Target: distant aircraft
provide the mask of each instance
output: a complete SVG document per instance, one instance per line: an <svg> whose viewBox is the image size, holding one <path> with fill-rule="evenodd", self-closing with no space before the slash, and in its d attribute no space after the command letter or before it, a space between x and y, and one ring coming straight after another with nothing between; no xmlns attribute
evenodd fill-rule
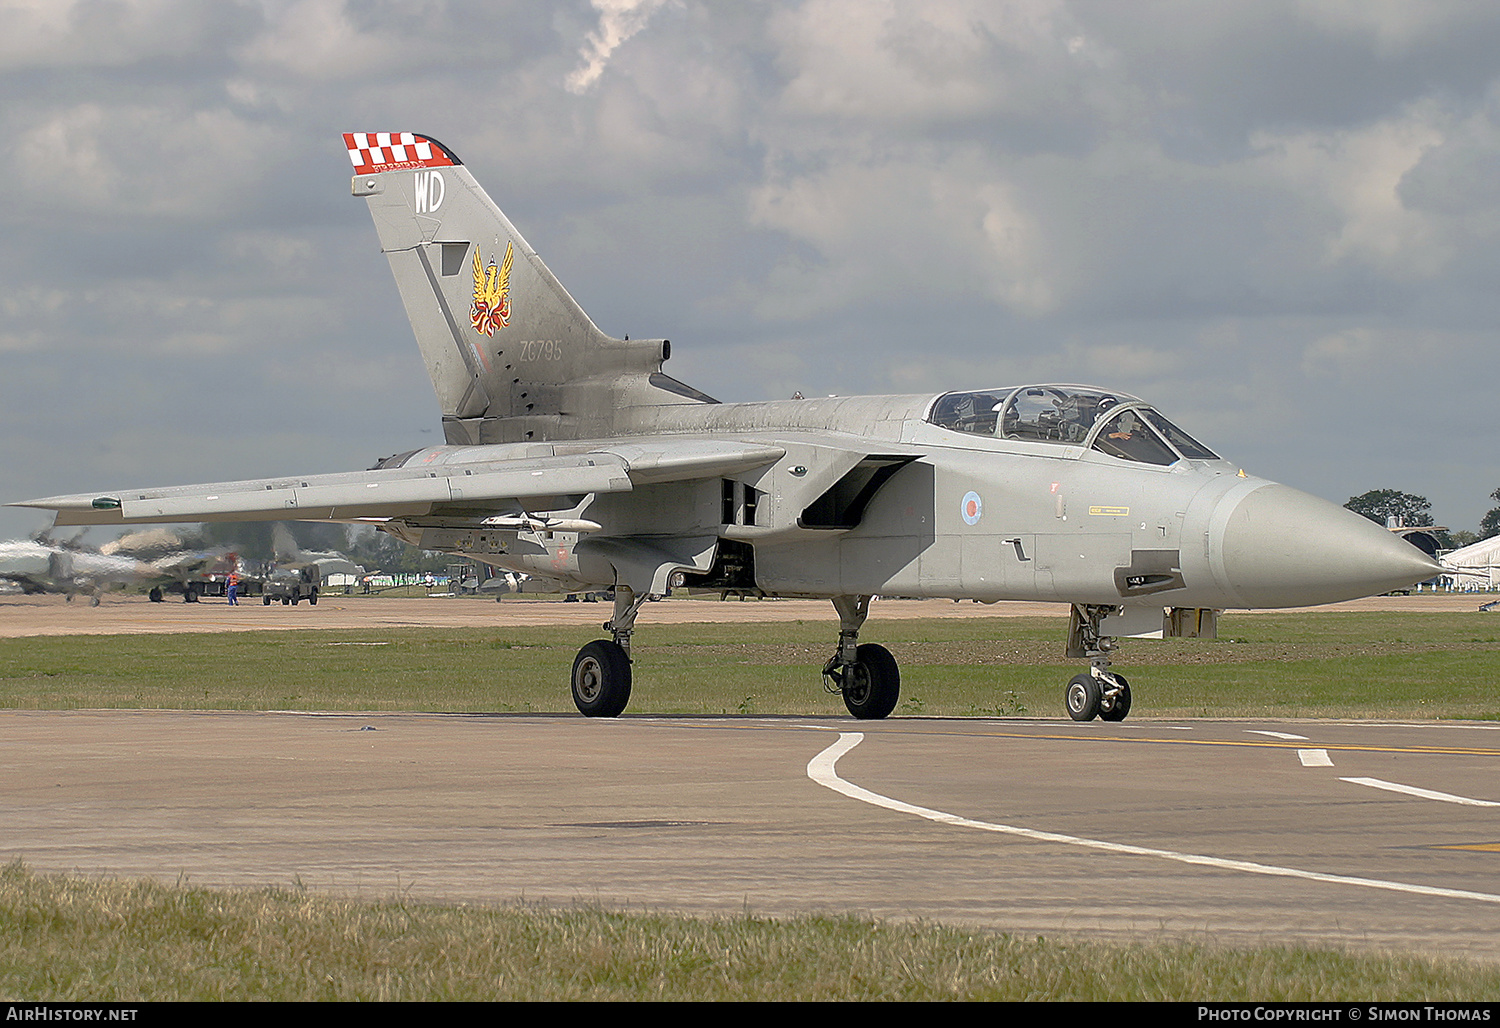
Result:
<svg viewBox="0 0 1500 1028"><path fill-rule="evenodd" d="M669 341L610 338L596 327L447 146L411 132L345 134L354 195L366 199L442 410L446 443L387 457L369 471L57 496L17 504L57 511L57 525L291 519L371 522L411 544L569 583L569 588L614 590L609 636L584 645L572 663L572 698L586 716L621 714L632 690L631 638L642 603L677 587L831 599L840 621L837 643L823 668L825 683L857 718L885 718L899 701L899 668L888 649L857 638L878 594L981 600L1058 600L1073 605L1066 652L1091 664L1065 687L1066 710L1077 720L1125 718L1131 706L1130 684L1110 666L1119 636L1211 634L1219 609L1306 606L1383 592L1439 574L1437 563L1379 526L1339 506L1244 472L1135 396L1091 385L1045 384L903 396L837 397L726 405L663 373Z"/></svg>
<svg viewBox="0 0 1500 1028"><path fill-rule="evenodd" d="M225 596L228 576L232 571L240 574L242 594L259 589L261 575L253 574L237 554L222 546L206 549L189 547L181 537L169 531L154 530L124 535L100 547L100 553L110 556L135 558L142 562L147 570L138 581L152 581L147 597L153 602L163 602L166 592L179 593L185 602L194 602L206 595Z"/></svg>
<svg viewBox="0 0 1500 1028"><path fill-rule="evenodd" d="M180 592L189 603L217 588L217 594L223 595L223 579L240 565L237 555L225 550L187 550L175 536L168 542L162 537L143 541L126 538L112 541L96 549L74 540L55 541L45 533L31 539L0 542L0 583L9 583L15 590L29 594L46 593L65 594L70 601L74 596L86 595L95 607L108 589L123 586L149 586L149 599L161 603L166 591ZM254 577L242 572L244 580L259 582Z"/></svg>
<svg viewBox="0 0 1500 1028"><path fill-rule="evenodd" d="M13 590L28 594L64 594L69 601L80 595L87 596L92 605L98 606L103 592L113 586L151 581L159 576L158 570L151 565L127 556L109 555L72 543L57 543L44 535L30 540L0 541L0 581L8 584Z"/></svg>
<svg viewBox="0 0 1500 1028"><path fill-rule="evenodd" d="M568 593L573 585L564 581L507 571L503 571L499 574L488 578L479 585L479 593L493 595L498 603L508 594L551 594Z"/></svg>

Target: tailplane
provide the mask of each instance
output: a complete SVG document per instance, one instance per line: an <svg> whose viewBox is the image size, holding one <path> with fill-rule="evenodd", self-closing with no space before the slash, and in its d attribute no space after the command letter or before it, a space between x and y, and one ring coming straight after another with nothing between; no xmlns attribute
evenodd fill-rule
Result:
<svg viewBox="0 0 1500 1028"><path fill-rule="evenodd" d="M610 432L614 412L625 407L714 401L660 372L671 350L666 340L620 340L602 333L450 150L436 140L412 133L346 133L344 138L354 170L352 194L366 198L440 404L447 440L452 444L577 437Z"/></svg>

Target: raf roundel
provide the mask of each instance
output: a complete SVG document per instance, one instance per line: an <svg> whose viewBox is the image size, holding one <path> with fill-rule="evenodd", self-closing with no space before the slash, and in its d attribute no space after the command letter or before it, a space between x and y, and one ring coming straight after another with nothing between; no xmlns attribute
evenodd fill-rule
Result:
<svg viewBox="0 0 1500 1028"><path fill-rule="evenodd" d="M962 498L960 511L965 523L971 526L977 524L982 515L983 509L982 499L977 492L970 491Z"/></svg>

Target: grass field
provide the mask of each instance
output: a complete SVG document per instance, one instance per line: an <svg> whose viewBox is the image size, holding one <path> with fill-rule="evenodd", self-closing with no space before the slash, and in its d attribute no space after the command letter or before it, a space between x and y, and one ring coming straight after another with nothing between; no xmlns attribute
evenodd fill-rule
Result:
<svg viewBox="0 0 1500 1028"><path fill-rule="evenodd" d="M815 917L702 919L589 909L443 907L402 901L356 902L295 889L241 891L41 875L14 864L0 873L0 997L7 1000L352 999L536 999L1483 1000L1500 1000L1500 968L1418 957L1272 947L1238 951L1197 943L1120 946L1009 936L948 926ZM565 678L574 654L591 633L575 629L514 628L466 632L417 629L0 639L0 707L34 709L107 708L277 709L572 712ZM1472 613L1226 615L1217 641L1131 641L1116 663L1133 680L1135 715L1499 719L1500 622ZM740 625L655 625L637 634L633 713L843 715L842 703L819 687L818 671L831 646L829 624L822 622ZM1054 618L869 622L864 638L885 643L902 663L903 698L897 714L1062 716L1062 685L1080 666L1061 657L1060 625Z"/></svg>
<svg viewBox="0 0 1500 1028"><path fill-rule="evenodd" d="M753 917L701 918L577 909L447 907L400 901L351 901L298 889L210 890L184 885L35 875L14 863L0 872L0 1000L174 1001L179 1000L684 1000L1337 1001L1471 1001L1500 997L1500 968L1402 955L1346 954L1292 946L1237 950L1194 943L1124 946L1012 936L941 925L816 916L777 920Z"/></svg>
<svg viewBox="0 0 1500 1028"><path fill-rule="evenodd" d="M38 709L107 708L275 709L571 712L567 678L576 649L594 633L574 628L516 628L465 631L424 629L47 637L0 640L0 707ZM1115 665L1132 680L1136 716L1382 717L1500 719L1500 620L1472 613L1226 615L1217 640L1128 640ZM829 624L820 622L651 625L636 633L635 682L629 713L842 715L842 701L820 688L819 670L832 647ZM1084 665L1062 658L1061 626L1057 619L991 619L869 622L863 638L888 645L902 665L902 699L896 714L1060 716L1063 684Z"/></svg>

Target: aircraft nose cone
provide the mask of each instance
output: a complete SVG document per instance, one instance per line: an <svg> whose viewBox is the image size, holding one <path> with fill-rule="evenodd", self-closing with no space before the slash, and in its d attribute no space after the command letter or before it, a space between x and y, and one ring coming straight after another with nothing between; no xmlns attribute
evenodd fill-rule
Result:
<svg viewBox="0 0 1500 1028"><path fill-rule="evenodd" d="M1409 586L1443 572L1439 564L1392 532L1342 507L1286 486L1274 484L1253 491L1239 500L1225 520L1222 541L1223 568L1230 587L1250 607L1288 607L1328 603L1378 594Z"/></svg>

